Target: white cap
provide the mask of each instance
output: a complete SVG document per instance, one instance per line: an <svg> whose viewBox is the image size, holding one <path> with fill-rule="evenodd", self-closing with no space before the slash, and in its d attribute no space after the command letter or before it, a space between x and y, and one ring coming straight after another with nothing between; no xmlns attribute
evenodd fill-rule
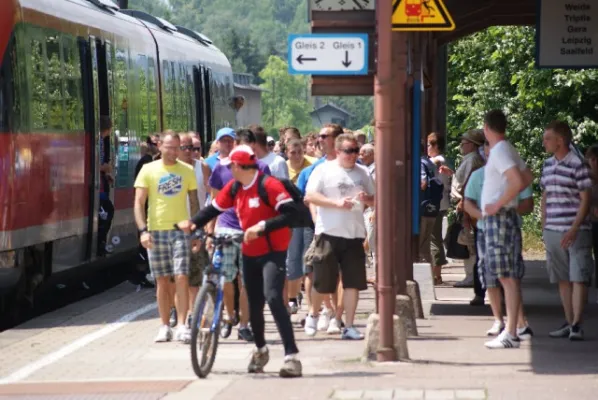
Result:
<svg viewBox="0 0 598 400"><path fill-rule="evenodd" d="M267 142L274 141L275 143L275 139L273 137L269 136L267 136Z"/></svg>

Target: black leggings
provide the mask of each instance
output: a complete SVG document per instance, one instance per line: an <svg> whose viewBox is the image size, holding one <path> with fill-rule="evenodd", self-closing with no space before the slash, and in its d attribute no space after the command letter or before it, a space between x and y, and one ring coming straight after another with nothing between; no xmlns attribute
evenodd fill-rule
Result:
<svg viewBox="0 0 598 400"><path fill-rule="evenodd" d="M264 306L267 302L275 321L285 349L285 355L298 353L295 341L291 320L283 299L283 290L286 277L286 252L274 252L258 257L251 257L243 256L243 276L250 309L250 320L256 346L260 349L266 345L265 336Z"/></svg>

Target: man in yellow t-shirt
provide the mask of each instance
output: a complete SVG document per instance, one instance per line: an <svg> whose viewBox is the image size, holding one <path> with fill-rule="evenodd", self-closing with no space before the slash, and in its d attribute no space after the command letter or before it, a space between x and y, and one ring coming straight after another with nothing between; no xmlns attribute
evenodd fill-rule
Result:
<svg viewBox="0 0 598 400"><path fill-rule="evenodd" d="M190 217L187 200L192 211L199 209L197 193L197 184L193 167L177 159L180 142L179 134L167 130L161 137L159 144L162 158L143 166L135 182L135 219L140 235L140 242L148 251L151 273L156 278L158 307L162 325L154 341L163 342L172 340L172 332L169 324L170 302L169 290L171 276L175 277L178 323L174 339L183 342L189 339L190 333L184 322L189 308L188 296L189 282L190 240L182 231L174 229L174 224ZM148 203L148 216L145 212L146 199Z"/></svg>

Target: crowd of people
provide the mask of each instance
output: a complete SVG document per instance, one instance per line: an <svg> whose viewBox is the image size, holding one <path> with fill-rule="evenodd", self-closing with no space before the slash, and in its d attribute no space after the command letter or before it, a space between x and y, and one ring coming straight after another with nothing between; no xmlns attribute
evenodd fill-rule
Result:
<svg viewBox="0 0 598 400"><path fill-rule="evenodd" d="M526 320L521 294L521 281L525 275L525 264L522 253L522 216L531 213L535 207L531 185L535 177L507 138L507 118L501 110L492 110L485 115L483 129L472 129L461 136L460 147L462 158L457 169L444 155L445 145L444 137L435 133L427 135L427 149L422 156L422 199L433 204L433 213L422 212L419 259L430 263L435 284L442 284L442 267L447 264L447 257L464 260L465 279L456 283L456 287L474 287L474 296L470 303L473 306L484 305L486 292L495 321L486 334L495 338L485 343L488 348L519 348L521 340L528 340L534 335ZM554 121L545 128L543 142L546 152L551 155L544 163L539 181L542 191L540 204L548 277L551 283L557 284L565 316L562 326L549 333L549 337L583 341L582 318L594 270L598 269L598 144L589 148L585 157L574 147L572 131L566 122ZM456 218L443 238L442 222L452 205L455 209ZM431 191L428 187L439 187L443 190Z"/></svg>
<svg viewBox="0 0 598 400"><path fill-rule="evenodd" d="M225 247L222 262L227 337L238 324L237 339L256 344L247 371L262 372L269 359L264 332L263 308L267 302L284 344L285 360L279 374L285 378L303 375L290 316L304 308L307 314L301 322L306 335L312 337L321 332L348 340L360 340L365 336L354 326L359 293L368 287L367 266L375 263L375 174L374 147L363 133L350 131L332 123L303 136L296 127L281 127L278 142L257 125L235 130L227 127L219 130L204 159L200 137L195 132L179 133L168 131L151 137L141 146L142 156L136 169L135 219L139 230L140 252L155 279L161 324L155 342L190 341L189 317L210 256L211 240L202 243L189 236L196 228L212 235L244 235L244 243ZM486 334L495 337L484 345L489 348L516 348L534 335L525 317L520 284L526 270L522 254L521 217L534 209L532 190L533 174L506 138L507 118L500 109L487 112L482 129L472 129L461 136L460 149L463 156L457 168L445 154L445 136L431 132L422 146L421 172L419 258L430 264L435 284L442 284L442 270L448 258L463 259L466 277L454 286L475 288L471 305L483 305L487 294L495 321ZM552 156L545 162L539 182L542 188L541 209L549 280L559 286L565 317L563 325L551 332L549 336L583 340L582 315L593 273L592 246L596 252L598 222L597 201L598 145L589 149L584 159L572 144L572 133L567 123L557 121L545 127L544 146ZM144 265L136 269L135 282L150 287ZM443 222L453 206L457 217L444 237Z"/></svg>
<svg viewBox="0 0 598 400"><path fill-rule="evenodd" d="M298 313L305 302L307 313L301 323L307 335L314 336L319 330L349 340L363 340L363 334L355 327L354 322L360 291L367 289L366 266L372 258L374 223L374 161L372 144L366 144L366 134L350 132L338 125L324 125L321 130L304 136L294 127L281 127L277 143L260 125L241 129L221 128L206 157L202 157L201 141L197 134L168 131L150 138L142 146L142 157L136 170L135 219L139 230L141 255L146 248L149 267L157 285L157 300L161 323L155 342L179 341L188 342L190 338L189 319L204 269L209 262L210 238L204 244L191 239L193 230L201 229L212 235L244 234L243 244L225 247L222 262L227 335L238 324L237 339L255 343L248 372L262 372L269 359L264 333L263 307L268 303L284 344L285 362L279 373L284 377L301 376L302 370L290 316ZM143 268L138 268L138 280L142 280ZM302 208L307 217L300 220Z"/></svg>

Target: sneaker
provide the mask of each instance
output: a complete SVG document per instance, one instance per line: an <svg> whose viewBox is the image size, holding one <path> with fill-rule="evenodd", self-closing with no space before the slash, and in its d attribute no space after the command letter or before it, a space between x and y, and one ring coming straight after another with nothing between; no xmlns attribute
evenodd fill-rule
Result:
<svg viewBox="0 0 598 400"><path fill-rule="evenodd" d="M346 340L362 340L364 339L364 335L358 331L355 327L352 326L348 328L344 328L341 337L341 339Z"/></svg>
<svg viewBox="0 0 598 400"><path fill-rule="evenodd" d="M172 340L172 332L171 327L167 325L164 325L160 327L157 337L156 335L154 342L155 341L156 343L163 342L167 342Z"/></svg>
<svg viewBox="0 0 598 400"><path fill-rule="evenodd" d="M231 335L233 326L232 322L226 321L221 324L221 329L220 333L221 337L225 339L229 337Z"/></svg>
<svg viewBox="0 0 598 400"><path fill-rule="evenodd" d="M317 325L317 330L320 331L325 331L328 329L330 322L329 310L325 310L320 313L320 314Z"/></svg>
<svg viewBox="0 0 598 400"><path fill-rule="evenodd" d="M238 331L238 338L239 340L243 340L247 342L253 342L254 338L251 330L247 327L240 327Z"/></svg>
<svg viewBox="0 0 598 400"><path fill-rule="evenodd" d="M533 336L533 332L529 326L526 326L522 328L517 328L517 335L519 339L523 341L530 340Z"/></svg>
<svg viewBox="0 0 598 400"><path fill-rule="evenodd" d="M254 349L250 362L248 366L248 373L264 373L263 369L269 361L269 351L267 347L264 347L263 350L259 349Z"/></svg>
<svg viewBox="0 0 598 400"><path fill-rule="evenodd" d="M520 340L516 337L512 337L505 329L501 334L492 340L485 343L485 346L489 349L498 349L519 348L520 346Z"/></svg>
<svg viewBox="0 0 598 400"><path fill-rule="evenodd" d="M573 324L570 328L569 340L574 341L583 341L584 339L584 334L579 324Z"/></svg>
<svg viewBox="0 0 598 400"><path fill-rule="evenodd" d="M505 326L504 322L501 320L495 320L495 321L492 327L486 332L487 336L497 336L504 330Z"/></svg>
<svg viewBox="0 0 598 400"><path fill-rule="evenodd" d="M186 326L180 326L176 329L174 337L175 341L186 343L190 343L191 335L190 329Z"/></svg>
<svg viewBox="0 0 598 400"><path fill-rule="evenodd" d="M177 324L178 319L177 316L176 308L172 307L174 308L171 308L170 317L169 321L170 327L175 327Z"/></svg>
<svg viewBox="0 0 598 400"><path fill-rule="evenodd" d="M569 324L568 323L564 323L560 328L549 333L550 338L565 338L569 337L571 332L571 328Z"/></svg>
<svg viewBox="0 0 598 400"><path fill-rule="evenodd" d="M470 302L469 304L472 306L481 306L485 305L484 297L476 295Z"/></svg>
<svg viewBox="0 0 598 400"><path fill-rule="evenodd" d="M340 334L341 332L340 322L335 318L333 318L330 322L327 331L328 334Z"/></svg>
<svg viewBox="0 0 598 400"><path fill-rule="evenodd" d="M305 321L304 331L307 336L312 336L312 337L316 335L318 323L318 318L313 316L314 315L308 315L308 316Z"/></svg>
<svg viewBox="0 0 598 400"><path fill-rule="evenodd" d="M302 365L300 361L296 358L291 356L291 357L287 356L279 372L279 376L284 378L288 378L301 377L302 375Z"/></svg>
<svg viewBox="0 0 598 400"><path fill-rule="evenodd" d="M461 281L455 283L454 286L454 287L461 288L468 288L473 287L473 277L467 277Z"/></svg>
<svg viewBox="0 0 598 400"><path fill-rule="evenodd" d="M297 314L299 307L297 303L295 302L289 302L288 306L290 314Z"/></svg>

